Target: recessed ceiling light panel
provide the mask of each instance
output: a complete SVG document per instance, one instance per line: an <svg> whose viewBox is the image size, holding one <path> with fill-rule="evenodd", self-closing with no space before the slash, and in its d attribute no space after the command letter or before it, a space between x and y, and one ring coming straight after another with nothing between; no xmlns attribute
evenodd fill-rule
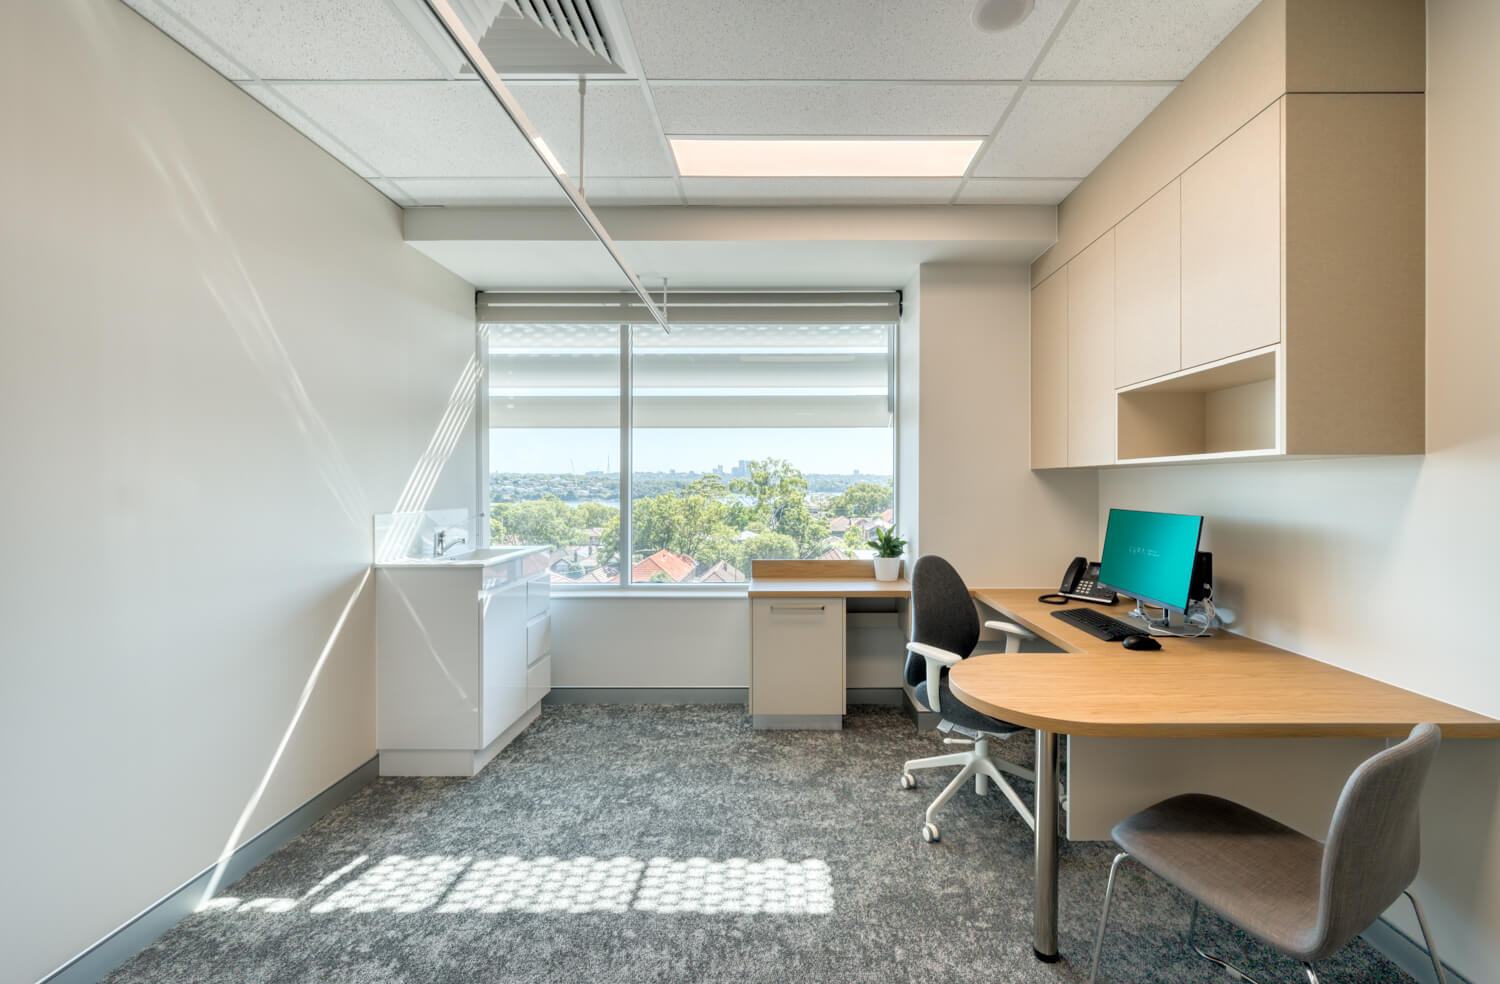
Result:
<svg viewBox="0 0 1500 984"><path fill-rule="evenodd" d="M962 177L982 142L979 138L841 139L714 138L670 138L670 143L681 175L687 177Z"/></svg>

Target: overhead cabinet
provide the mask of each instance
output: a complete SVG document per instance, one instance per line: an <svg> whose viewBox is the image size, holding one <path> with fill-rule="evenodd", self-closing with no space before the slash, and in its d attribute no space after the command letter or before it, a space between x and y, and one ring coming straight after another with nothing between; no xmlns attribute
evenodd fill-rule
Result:
<svg viewBox="0 0 1500 984"><path fill-rule="evenodd" d="M1289 93L1268 106L1033 289L1033 468L1255 456L1420 453L1424 450L1424 101L1422 93ZM1054 437L1065 415L1066 451L1042 442ZM1067 378L1066 397L1059 399L1056 380ZM1065 354L1059 355L1058 335L1069 338Z"/></svg>

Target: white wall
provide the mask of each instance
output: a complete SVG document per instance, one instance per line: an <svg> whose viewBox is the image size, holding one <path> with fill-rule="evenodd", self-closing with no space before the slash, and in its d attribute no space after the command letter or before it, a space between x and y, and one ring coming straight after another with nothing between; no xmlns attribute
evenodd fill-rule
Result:
<svg viewBox="0 0 1500 984"><path fill-rule="evenodd" d="M359 179L115 0L5 4L0 19L0 185L8 190L0 242L0 513L1 747L2 979L29 981L48 973L216 860L243 816L242 840L293 809L374 755L372 586L366 583L336 637L263 795L255 795L344 610L368 570L371 513L391 509L439 422L473 347L472 289L402 243L399 210ZM472 428L431 487L432 506L473 506L476 485Z"/></svg>
<svg viewBox="0 0 1500 984"><path fill-rule="evenodd" d="M1427 453L1425 457L1288 462L1105 471L1100 476L1100 508L1135 507L1203 513L1221 595L1243 618L1241 630L1251 636L1493 716L1500 716L1500 660L1492 633L1482 623L1497 609L1489 569L1500 550L1500 301L1493 264L1500 253L1500 64L1493 55L1500 28L1500 6L1489 0L1432 0L1429 4L1427 311ZM1476 982L1500 978L1500 741L1447 741L1427 790L1424 806L1423 868L1418 881L1444 958ZM1390 916L1415 937L1410 911L1398 904Z"/></svg>
<svg viewBox="0 0 1500 984"><path fill-rule="evenodd" d="M971 586L1052 586L1073 556L1091 551L1096 537L1097 482L1091 473L1033 472L1029 466L1029 271L1025 265L965 265L925 264L920 268L920 319L916 356L919 394L916 526L919 540L911 554L936 553L948 558ZM907 484L902 487L903 520L910 516ZM905 345L911 340L904 336L902 374L912 371ZM911 441L903 434L903 471Z"/></svg>

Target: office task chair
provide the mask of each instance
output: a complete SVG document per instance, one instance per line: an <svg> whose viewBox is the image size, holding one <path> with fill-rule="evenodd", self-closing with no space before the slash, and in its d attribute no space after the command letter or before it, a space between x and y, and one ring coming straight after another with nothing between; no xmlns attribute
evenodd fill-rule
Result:
<svg viewBox="0 0 1500 984"><path fill-rule="evenodd" d="M1005 772L1035 782L1034 771L988 754L990 738L1004 738L1024 729L1020 726L997 720L965 706L951 692L946 670L974 653L980 634L980 621L968 590L957 571L942 557L927 554L917 560L910 574L912 623L905 675L920 705L943 715L937 729L946 736L956 731L962 738L944 737L944 744L973 744L972 750L907 761L900 779L901 788L915 788L914 770L959 765L960 771L927 808L921 833L926 842L937 842L941 836L934 815L971 776L977 793L984 796L992 779L1028 825L1035 829L1035 817L1001 773ZM986 621L985 626L1005 633L1005 652L1019 652L1021 641L1035 636L1010 622Z"/></svg>
<svg viewBox="0 0 1500 984"><path fill-rule="evenodd" d="M1419 903L1409 887L1417 872L1419 859L1419 800L1425 777L1441 741L1438 727L1422 723L1400 744L1380 752L1357 767L1341 791L1325 845L1239 804L1216 797L1194 794L1175 796L1128 817L1113 828L1112 835L1123 849L1111 866L1089 980L1095 983L1117 869L1131 856L1194 899L1188 942L1199 956L1254 984L1253 979L1197 946L1194 936L1200 902L1284 954L1302 962L1309 984L1319 984L1313 964L1342 948L1403 894L1411 901L1439 984L1445 984L1444 972Z"/></svg>

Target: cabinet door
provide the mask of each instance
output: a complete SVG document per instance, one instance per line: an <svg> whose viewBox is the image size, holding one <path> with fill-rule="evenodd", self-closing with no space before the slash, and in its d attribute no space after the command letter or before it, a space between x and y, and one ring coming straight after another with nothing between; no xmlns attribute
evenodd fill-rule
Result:
<svg viewBox="0 0 1500 984"><path fill-rule="evenodd" d="M845 711L845 607L843 598L752 598L751 677L752 714L758 715L838 715Z"/></svg>
<svg viewBox="0 0 1500 984"><path fill-rule="evenodd" d="M481 730L479 748L487 746L527 710L527 585L525 581L514 580L488 589L481 594L483 649L481 684Z"/></svg>
<svg viewBox="0 0 1500 984"><path fill-rule="evenodd" d="M1182 368L1189 368L1280 341L1281 331L1281 102L1276 102L1191 167L1181 178L1182 278Z"/></svg>
<svg viewBox="0 0 1500 984"><path fill-rule="evenodd" d="M1115 320L1115 386L1125 386L1181 369L1181 182L1175 180L1116 226Z"/></svg>
<svg viewBox="0 0 1500 984"><path fill-rule="evenodd" d="M1067 442L1068 383L1067 370L1068 346L1068 268L1064 266L1036 287L1031 295L1031 468L1065 467L1068 463Z"/></svg>
<svg viewBox="0 0 1500 984"><path fill-rule="evenodd" d="M1109 464L1115 462L1114 311L1115 236L1112 229L1073 259L1068 266L1068 317L1067 376L1068 380L1067 441L1069 467Z"/></svg>

